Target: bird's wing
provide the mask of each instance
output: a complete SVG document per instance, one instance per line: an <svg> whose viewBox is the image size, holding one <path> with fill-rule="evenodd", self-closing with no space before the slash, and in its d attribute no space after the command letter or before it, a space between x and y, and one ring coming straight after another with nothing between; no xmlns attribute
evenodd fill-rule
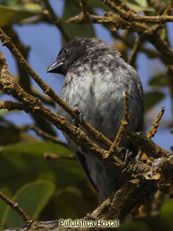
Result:
<svg viewBox="0 0 173 231"><path fill-rule="evenodd" d="M87 166L85 156L83 155L78 151L76 153L77 158L86 174L89 180L92 185L96 190L97 192L98 190L91 177Z"/></svg>

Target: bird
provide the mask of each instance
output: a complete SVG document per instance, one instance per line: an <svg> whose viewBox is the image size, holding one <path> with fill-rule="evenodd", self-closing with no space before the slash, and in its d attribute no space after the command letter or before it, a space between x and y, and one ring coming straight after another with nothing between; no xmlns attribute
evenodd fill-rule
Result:
<svg viewBox="0 0 173 231"><path fill-rule="evenodd" d="M88 122L99 131L112 141L114 140L120 126L123 115L124 107L124 92L127 91L129 98L129 110L130 118L127 129L128 132L135 132L142 131L143 127L144 104L143 97L143 89L141 81L135 69L126 62L123 59L114 46L105 42L98 38L86 38L76 37L60 50L55 62L49 66L47 72L52 73L56 73L64 75L64 80L60 96L65 102L73 108L77 108L82 115L82 118ZM78 146L65 134L69 146L75 153L77 158L88 178L90 182L94 187L98 193L99 203L100 204L112 194L121 188L123 183L122 179L116 170L106 166L102 163L93 155L88 152L84 151ZM72 122L71 116L59 106L57 104L57 113L65 117L68 121ZM132 150L132 147L129 141L125 135L121 142L121 147L127 148L128 150Z"/></svg>

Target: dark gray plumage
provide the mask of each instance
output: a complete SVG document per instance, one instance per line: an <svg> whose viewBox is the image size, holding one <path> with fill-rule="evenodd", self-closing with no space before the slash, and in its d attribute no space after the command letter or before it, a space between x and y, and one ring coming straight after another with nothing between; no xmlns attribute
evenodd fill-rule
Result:
<svg viewBox="0 0 173 231"><path fill-rule="evenodd" d="M140 131L143 126L143 92L140 80L134 68L129 65L121 58L119 53L115 48L96 38L76 38L60 51L55 63L48 68L48 72L60 73L65 76L63 87L61 93L61 97L72 107L77 106L82 112L83 118L100 131L111 140L113 141L120 125L123 114L124 96L124 91L127 91L129 95L129 110L131 118L128 127L127 131ZM91 182L95 187L99 194L99 201L100 203L106 199L111 193L117 190L121 187L122 183L121 179L114 169L107 168L97 159L89 153L85 153L67 137L66 137L70 146L76 153L79 160ZM58 106L56 111L71 121L70 117L63 109ZM130 145L125 137L120 145L130 149Z"/></svg>

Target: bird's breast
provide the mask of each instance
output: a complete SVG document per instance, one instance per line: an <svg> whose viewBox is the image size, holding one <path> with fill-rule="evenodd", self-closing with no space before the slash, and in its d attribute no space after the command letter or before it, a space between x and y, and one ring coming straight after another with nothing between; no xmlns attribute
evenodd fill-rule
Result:
<svg viewBox="0 0 173 231"><path fill-rule="evenodd" d="M77 106L81 112L84 119L90 123L97 129L105 135L111 139L113 139L119 127L122 116L123 108L123 89L118 88L113 74L108 72L103 74L104 73L97 72L93 73L89 71L88 72L81 72L77 75L71 73L67 75L64 84L61 94L62 98L72 107Z"/></svg>

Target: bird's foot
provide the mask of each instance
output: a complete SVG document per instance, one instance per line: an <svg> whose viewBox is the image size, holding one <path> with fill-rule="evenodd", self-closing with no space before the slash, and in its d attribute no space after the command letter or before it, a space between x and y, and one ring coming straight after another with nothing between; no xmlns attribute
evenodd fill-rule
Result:
<svg viewBox="0 0 173 231"><path fill-rule="evenodd" d="M72 122L73 125L78 127L80 123L81 123L83 119L83 115L81 110L79 109L78 105L75 105L73 108L74 113L77 115L78 119L77 120L73 119Z"/></svg>
<svg viewBox="0 0 173 231"><path fill-rule="evenodd" d="M119 151L120 152L124 152L125 154L124 160L122 168L123 169L126 167L129 161L133 155L133 152L128 149L124 147L121 147Z"/></svg>

